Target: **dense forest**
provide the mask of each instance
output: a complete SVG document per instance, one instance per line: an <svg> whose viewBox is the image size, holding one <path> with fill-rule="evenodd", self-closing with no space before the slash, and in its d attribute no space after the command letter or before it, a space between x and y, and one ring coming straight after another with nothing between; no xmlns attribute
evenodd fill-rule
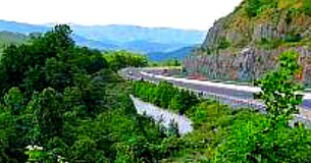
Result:
<svg viewBox="0 0 311 163"><path fill-rule="evenodd" d="M0 62L0 89L1 93L0 108L0 162L139 162L311 162L311 132L298 123L293 127L289 127L288 120L292 118L292 114L298 111L296 106L300 104L302 99L301 95L294 93L303 89L295 79L296 72L301 69L297 63L297 54L292 52L284 53L280 59L279 69L268 74L261 80L255 83L264 90L257 97L265 101L267 105L267 114L262 114L255 110L247 109L234 110L230 107L208 99L200 99L193 94L185 90L181 90L168 83L164 82L153 84L143 81L131 82L123 80L117 73L119 69L129 66L136 67L147 66L146 58L125 52L112 52L105 54L99 51L77 46L71 38L71 28L66 25L57 25L50 31L32 38L27 44L19 45L12 45L4 49ZM192 120L195 129L192 133L182 136L175 134L168 134L163 127L155 123L151 119L137 114L130 98L131 93L145 101L187 116Z"/></svg>
<svg viewBox="0 0 311 163"><path fill-rule="evenodd" d="M166 137L158 126L148 119L136 115L135 111L129 97L129 85L119 77L104 58L101 52L83 47L77 47L70 36L71 30L67 25L61 25L48 32L31 40L27 45L10 46L5 49L1 58L0 68L1 88L0 131L0 162L50 162L60 162L64 161L73 162L130 162L145 161L150 162L169 150L160 151L153 156L149 148L156 148Z"/></svg>

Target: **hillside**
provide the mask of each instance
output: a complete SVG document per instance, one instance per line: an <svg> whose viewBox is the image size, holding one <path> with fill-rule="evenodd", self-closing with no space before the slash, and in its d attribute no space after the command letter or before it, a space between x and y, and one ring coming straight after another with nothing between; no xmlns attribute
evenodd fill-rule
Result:
<svg viewBox="0 0 311 163"><path fill-rule="evenodd" d="M18 45L22 45L21 44L26 42L29 39L28 36L18 33L9 32L5 31L0 31L0 57L1 57L4 47L5 47L12 44Z"/></svg>
<svg viewBox="0 0 311 163"><path fill-rule="evenodd" d="M12 44L21 44L25 42L26 40L27 42L28 37L25 35L17 33L10 32L4 31L0 31L0 47Z"/></svg>
<svg viewBox="0 0 311 163"><path fill-rule="evenodd" d="M147 54L148 58L149 59L153 61L163 61L169 59L173 59L182 60L186 58L187 56L191 54L194 49L195 51L195 46L191 47L183 47L179 49L167 52L155 52L149 53Z"/></svg>
<svg viewBox="0 0 311 163"><path fill-rule="evenodd" d="M310 60L311 52L310 48L311 42L311 0L305 0L244 0L234 11L227 16L217 20L212 28L210 28L205 40L200 48L190 57L185 62L186 68L190 74L202 75L208 78L226 80L252 81L262 76L267 70L274 69L278 56L282 51L291 50L299 52L301 56L301 62L304 66L303 75L303 79L306 84L311 84Z"/></svg>
<svg viewBox="0 0 311 163"><path fill-rule="evenodd" d="M44 32L50 29L44 26L29 24L25 23L21 23L12 21L8 21L0 20L0 31L7 31L14 32L18 33L29 34L33 32Z"/></svg>
<svg viewBox="0 0 311 163"><path fill-rule="evenodd" d="M147 54L150 53L158 52L162 53L178 49L187 46L192 46L199 43L203 41L205 33L204 31L186 30L170 28L152 28L136 26L126 25L117 25L95 26L85 26L72 24L73 35L72 36L77 45L81 46L85 46L101 50L125 50ZM8 31L27 35L31 33L36 32L42 33L51 29L51 25L38 25L8 21L0 20L0 31ZM157 57L156 60L160 60Z"/></svg>
<svg viewBox="0 0 311 163"><path fill-rule="evenodd" d="M73 34L72 37L79 46L86 46L88 47L97 49L102 50L114 50L119 48L120 47L114 44L115 43L108 42L96 41L88 39L85 38L75 34Z"/></svg>
<svg viewBox="0 0 311 163"><path fill-rule="evenodd" d="M179 43L182 44L193 44L200 43L204 38L205 32L203 31L190 30L186 30L170 28L151 28L138 26L128 25L117 25L95 26L71 25L72 29L78 34L84 37L89 38L93 40L100 41L104 41L109 40L115 42L123 43L143 40L147 40L150 42L155 42L165 44Z"/></svg>

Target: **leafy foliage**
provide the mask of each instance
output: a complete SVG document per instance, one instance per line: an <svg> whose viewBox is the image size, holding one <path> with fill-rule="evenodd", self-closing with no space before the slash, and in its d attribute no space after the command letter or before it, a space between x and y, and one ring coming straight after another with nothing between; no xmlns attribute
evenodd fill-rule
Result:
<svg viewBox="0 0 311 163"><path fill-rule="evenodd" d="M311 16L311 2L308 0L304 0L303 3L303 9L306 14L310 16Z"/></svg>
<svg viewBox="0 0 311 163"><path fill-rule="evenodd" d="M218 49L225 49L231 46L231 43L225 38L221 38L218 44L217 50Z"/></svg>
<svg viewBox="0 0 311 163"><path fill-rule="evenodd" d="M111 69L115 71L119 70L123 68L130 67L143 67L148 65L148 62L146 56L138 54L131 53L126 51L119 51L115 52L108 52L104 54L104 58L108 61L109 64Z"/></svg>
<svg viewBox="0 0 311 163"><path fill-rule="evenodd" d="M139 81L134 83L133 90L134 95L141 98L146 101L150 102L163 108L168 108L181 114L183 114L184 113L194 105L199 102L198 98L192 93L188 91L182 90L180 90L172 85L172 84L165 82L161 82L157 85L143 81Z"/></svg>
<svg viewBox="0 0 311 163"><path fill-rule="evenodd" d="M247 0L246 3L246 5L245 10L249 18L255 17L259 14L264 10L268 8L275 8L277 7L279 2L277 1L279 0Z"/></svg>
<svg viewBox="0 0 311 163"><path fill-rule="evenodd" d="M298 105L302 104L302 95L297 94L297 92L302 91L302 87L295 79L295 73L299 72L301 69L297 62L298 54L290 51L280 55L279 62L279 66L278 70L269 73L257 83L262 89L258 96L260 98L265 102L267 115L251 114L248 115L251 120L235 121L225 142L220 145L214 162L233 162L237 160L244 162L307 162L311 159L309 150L311 147L310 130L307 130L301 125L293 129L288 126L288 122L293 114L298 112L297 104ZM295 145L295 151L289 149Z"/></svg>
<svg viewBox="0 0 311 163"><path fill-rule="evenodd" d="M310 134L310 130L307 130L302 127L295 128L293 129L287 126L281 125L274 127L274 130L269 130L271 124L269 119L262 115L250 114L249 113L248 118L252 120L239 120L234 122L226 140L219 148L214 162L234 162L238 160L242 162L307 162L311 159L310 156L310 141L311 143Z"/></svg>
<svg viewBox="0 0 311 163"><path fill-rule="evenodd" d="M302 91L303 89L302 85L298 83L295 79L295 75L301 71L301 67L298 64L298 54L294 52L289 51L284 53L280 55L279 60L279 68L275 71L269 73L259 81L258 80L257 85L261 87L262 90L258 96L261 99L265 102L266 106L266 110L269 116L274 120L278 120L283 119L288 120L293 113L298 113L298 108L296 107L302 103L302 95L297 93Z"/></svg>
<svg viewBox="0 0 311 163"><path fill-rule="evenodd" d="M257 12L260 8L262 4L261 4L260 0L248 0L247 3L247 5L245 9L249 17L253 17L257 15Z"/></svg>
<svg viewBox="0 0 311 163"><path fill-rule="evenodd" d="M149 63L148 65L152 67L156 67L160 66L158 67L169 66L181 66L181 62L179 60L175 59L168 59L170 60L166 60L158 62L149 62Z"/></svg>
<svg viewBox="0 0 311 163"><path fill-rule="evenodd" d="M147 118L140 117L136 113L129 97L129 85L125 82L114 72L109 68L111 67L99 51L89 49L85 47L77 47L71 37L71 31L68 25L58 25L52 30L42 35L35 37L27 44L16 46L12 45L6 48L0 62L1 85L0 90L2 94L0 102L0 162L24 162L28 161L51 162L103 162L124 161L137 162L141 161L150 162L168 155L168 151L152 148L159 145L168 138L162 131L160 127ZM138 63L134 58L127 63L123 63L118 68ZM40 150L26 148L40 146Z"/></svg>

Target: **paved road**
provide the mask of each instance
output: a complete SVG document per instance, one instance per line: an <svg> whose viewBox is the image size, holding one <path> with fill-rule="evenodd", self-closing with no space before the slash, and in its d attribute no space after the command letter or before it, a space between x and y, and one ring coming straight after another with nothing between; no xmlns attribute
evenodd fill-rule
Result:
<svg viewBox="0 0 311 163"><path fill-rule="evenodd" d="M158 82L164 80L172 83L176 86L188 89L198 93L198 95L202 95L206 97L213 97L218 99L227 104L229 104L235 107L252 107L263 110L264 104L258 100L254 100L253 94L260 91L260 88L257 87L228 84L218 83L206 81L202 81L171 77L153 74L149 71L147 72L142 69L130 68L119 71L122 76L132 80L139 80L144 79L153 82ZM303 104L303 109L311 111L311 94L305 94Z"/></svg>

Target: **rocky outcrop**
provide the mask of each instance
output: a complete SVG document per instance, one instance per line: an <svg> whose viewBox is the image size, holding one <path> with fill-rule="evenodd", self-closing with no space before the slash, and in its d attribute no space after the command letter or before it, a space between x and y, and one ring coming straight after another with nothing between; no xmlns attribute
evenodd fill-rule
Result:
<svg viewBox="0 0 311 163"><path fill-rule="evenodd" d="M279 54L285 51L290 50L296 51L300 54L300 58L299 62L303 65L303 80L305 84L311 85L311 49L302 47L297 48L286 48L271 50L260 50L253 48L246 48L242 50L236 54L226 53L214 55L210 55L190 56L183 62L185 66L189 75L202 75L206 78L212 80L216 79L225 80L247 81L251 81L259 78L263 75L268 71L276 68L278 57Z"/></svg>
<svg viewBox="0 0 311 163"><path fill-rule="evenodd" d="M303 11L303 0L296 3L292 1L282 0L271 0L271 5L267 0L265 6L261 6L260 12L254 17L249 17L246 13L245 9L248 2L245 0L236 10L227 16L216 21L211 29L210 29L202 46L184 61L185 68L190 75L201 76L208 79L248 81L259 78L269 70L276 68L278 57L280 53L288 50L292 50L300 53L300 63L304 66L303 75L303 81L307 84L311 84L311 21L311 17Z"/></svg>

